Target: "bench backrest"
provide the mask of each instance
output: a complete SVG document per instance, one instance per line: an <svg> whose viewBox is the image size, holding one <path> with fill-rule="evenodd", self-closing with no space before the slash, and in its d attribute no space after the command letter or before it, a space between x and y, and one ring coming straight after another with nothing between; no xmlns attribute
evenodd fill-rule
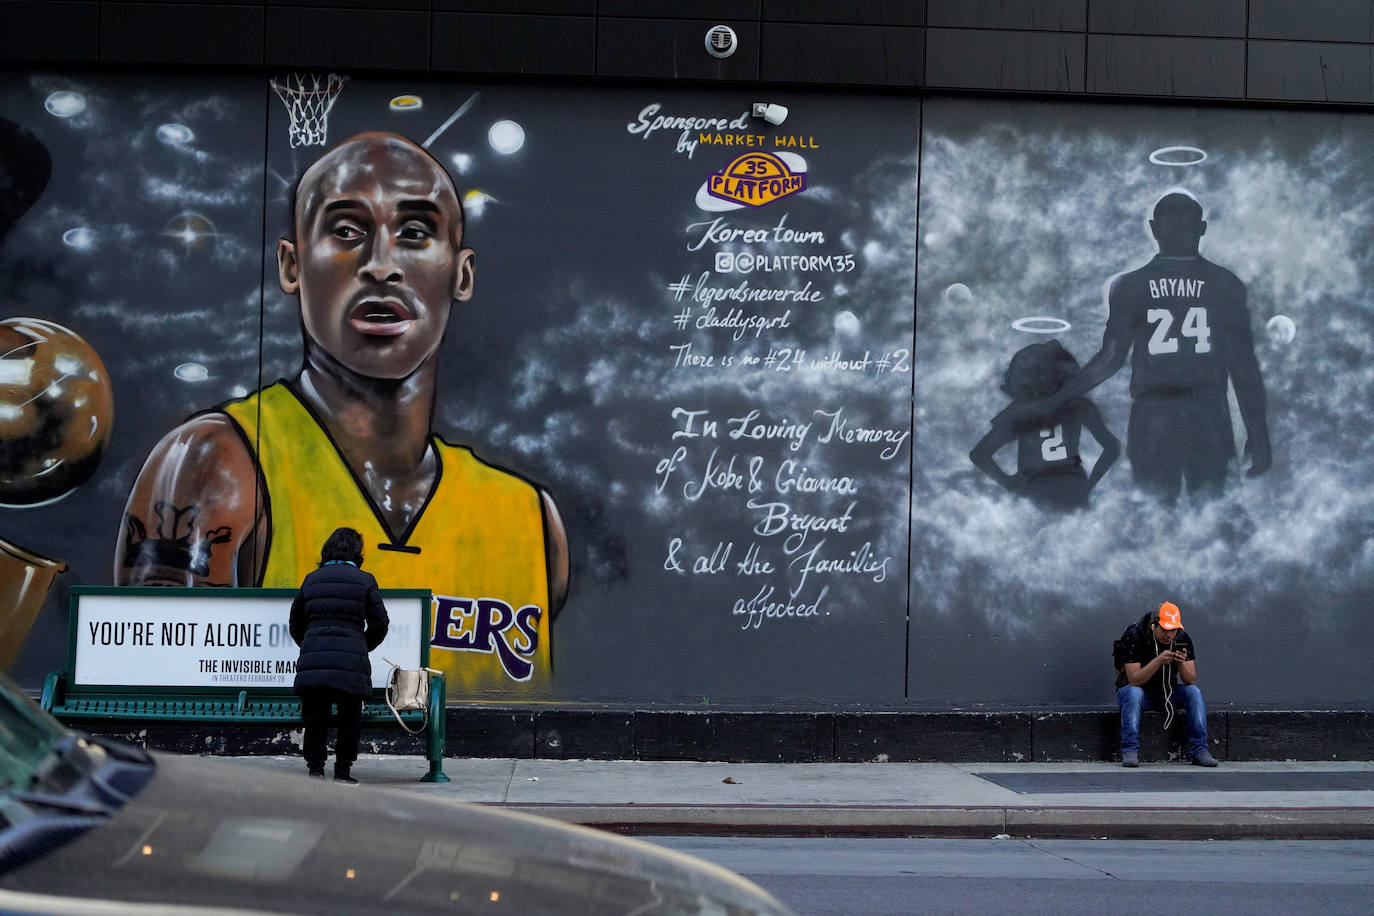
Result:
<svg viewBox="0 0 1374 916"><path fill-rule="evenodd" d="M75 586L71 593L66 694L154 694L199 696L236 695L246 690L250 696L291 694L298 649L289 633L289 611L296 589L227 589ZM370 654L374 691L385 687L390 671L386 658L405 668L427 667L432 596L428 590L382 589L391 624L385 641Z"/></svg>

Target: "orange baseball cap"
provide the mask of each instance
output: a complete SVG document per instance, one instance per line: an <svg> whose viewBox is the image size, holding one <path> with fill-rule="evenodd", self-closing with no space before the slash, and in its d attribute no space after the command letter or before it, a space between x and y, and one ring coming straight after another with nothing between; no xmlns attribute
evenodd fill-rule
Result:
<svg viewBox="0 0 1374 916"><path fill-rule="evenodd" d="M1165 601L1160 606L1158 613L1159 626L1167 630L1179 629L1183 627L1180 610L1173 602Z"/></svg>

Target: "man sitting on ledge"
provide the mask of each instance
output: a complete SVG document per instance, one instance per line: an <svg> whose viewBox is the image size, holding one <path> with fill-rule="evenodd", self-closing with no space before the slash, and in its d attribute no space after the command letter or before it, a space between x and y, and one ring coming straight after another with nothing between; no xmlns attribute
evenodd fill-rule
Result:
<svg viewBox="0 0 1374 916"><path fill-rule="evenodd" d="M1117 700L1121 713L1121 738L1122 766L1134 768L1139 766L1139 727L1142 710L1161 709L1166 712L1166 729L1175 711L1183 710L1189 727L1187 751L1193 764L1214 768L1219 763L1209 751L1205 706L1201 691L1196 684L1195 650L1191 638L1183 629L1180 608L1166 600L1159 608L1128 627L1113 649L1118 668Z"/></svg>

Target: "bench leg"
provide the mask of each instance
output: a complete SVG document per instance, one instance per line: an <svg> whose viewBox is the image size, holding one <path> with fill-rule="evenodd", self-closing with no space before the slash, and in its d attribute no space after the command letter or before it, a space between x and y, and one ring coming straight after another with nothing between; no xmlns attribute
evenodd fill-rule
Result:
<svg viewBox="0 0 1374 916"><path fill-rule="evenodd" d="M426 731L426 755L430 765L429 770L419 781L431 783L446 783L452 781L443 771L443 758L446 741L446 679L442 676L431 675L428 714L428 727Z"/></svg>
<svg viewBox="0 0 1374 916"><path fill-rule="evenodd" d="M62 703L64 699L64 692L65 672L58 670L49 673L46 677L39 704L44 711L51 712L54 706Z"/></svg>

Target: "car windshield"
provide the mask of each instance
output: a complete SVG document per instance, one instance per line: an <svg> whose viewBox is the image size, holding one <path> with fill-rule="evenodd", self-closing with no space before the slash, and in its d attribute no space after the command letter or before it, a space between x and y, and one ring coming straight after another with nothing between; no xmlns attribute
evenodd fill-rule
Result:
<svg viewBox="0 0 1374 916"><path fill-rule="evenodd" d="M37 768L67 734L65 729L24 695L20 688L0 673L0 791L25 791L30 787Z"/></svg>

